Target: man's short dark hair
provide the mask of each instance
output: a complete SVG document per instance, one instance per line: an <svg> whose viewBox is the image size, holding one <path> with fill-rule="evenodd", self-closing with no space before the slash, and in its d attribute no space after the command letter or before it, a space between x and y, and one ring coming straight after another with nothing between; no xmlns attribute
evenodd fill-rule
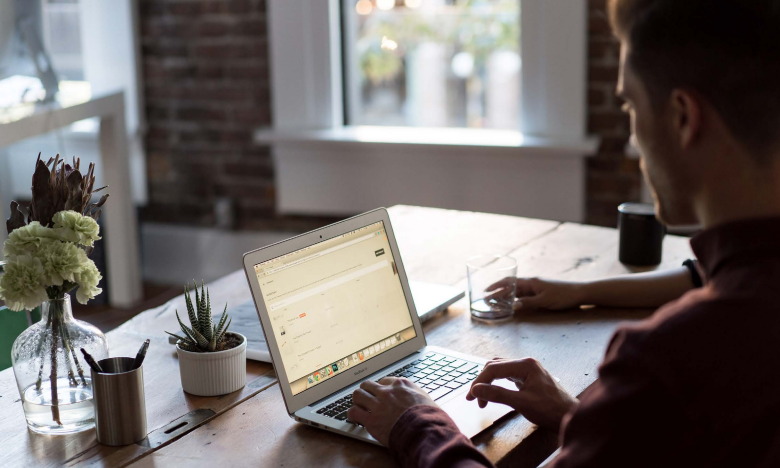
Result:
<svg viewBox="0 0 780 468"><path fill-rule="evenodd" d="M609 14L614 31L629 47L628 61L647 89L654 107L661 108L673 89L680 88L697 93L714 107L736 138L749 150L761 156L780 147L780 0L609 0Z"/></svg>

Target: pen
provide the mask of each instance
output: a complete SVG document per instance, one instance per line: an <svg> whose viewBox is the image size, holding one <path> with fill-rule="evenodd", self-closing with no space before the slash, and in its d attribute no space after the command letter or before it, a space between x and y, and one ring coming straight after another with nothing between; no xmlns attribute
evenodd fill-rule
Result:
<svg viewBox="0 0 780 468"><path fill-rule="evenodd" d="M150 339L146 339L142 345L140 349L137 354L133 364L133 369L138 369L142 364L144 360L150 343Z"/></svg>
<svg viewBox="0 0 780 468"><path fill-rule="evenodd" d="M83 348L81 348L81 351L84 356L85 359L88 364L94 371L99 373L103 373L103 371L99 364L95 361L93 357Z"/></svg>

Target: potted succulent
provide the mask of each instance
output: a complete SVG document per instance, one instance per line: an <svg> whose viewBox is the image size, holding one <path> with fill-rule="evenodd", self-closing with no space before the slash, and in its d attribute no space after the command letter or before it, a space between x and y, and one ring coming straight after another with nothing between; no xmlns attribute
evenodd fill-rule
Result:
<svg viewBox="0 0 780 468"><path fill-rule="evenodd" d="M188 393L201 396L213 396L231 393L244 387L246 380L246 337L238 333L228 331L232 319L228 321L227 304L217 325L213 323L209 291L202 284L200 294L196 283L194 283L195 303L194 306L189 289L185 285L185 299L190 325L186 326L180 318L177 309L176 314L183 336L165 331L170 335L178 339L176 347L179 360L180 373L183 390Z"/></svg>

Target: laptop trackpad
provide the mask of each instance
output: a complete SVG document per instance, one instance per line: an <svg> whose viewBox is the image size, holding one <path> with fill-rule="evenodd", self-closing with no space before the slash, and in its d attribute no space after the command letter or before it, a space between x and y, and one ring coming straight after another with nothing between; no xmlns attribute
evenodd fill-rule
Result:
<svg viewBox="0 0 780 468"><path fill-rule="evenodd" d="M480 408L476 400L471 401L467 401L465 397L467 393L461 393L440 406L454 421L463 434L469 438L473 437L489 427L497 420L513 410L511 407L496 403L489 403L484 409ZM493 384L499 386L512 390L517 391L517 387L511 382L507 380L494 381Z"/></svg>

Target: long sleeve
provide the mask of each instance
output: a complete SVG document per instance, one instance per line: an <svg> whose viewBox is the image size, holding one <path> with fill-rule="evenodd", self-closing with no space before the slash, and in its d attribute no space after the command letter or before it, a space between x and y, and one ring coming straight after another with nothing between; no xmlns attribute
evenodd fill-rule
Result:
<svg viewBox="0 0 780 468"><path fill-rule="evenodd" d="M656 380L647 366L631 346L625 346L625 334L618 332L600 370L600 379L586 392L578 406L563 419L563 446L550 468L621 467L695 466L689 464L685 435L680 431L682 410L678 403Z"/></svg>
<svg viewBox="0 0 780 468"><path fill-rule="evenodd" d="M437 407L424 405L419 405L411 408L404 412L392 429L389 440L389 446L403 467L436 468L452 467L459 468L477 468L493 466L480 451L475 448L468 439L459 430L453 421L444 411Z"/></svg>

